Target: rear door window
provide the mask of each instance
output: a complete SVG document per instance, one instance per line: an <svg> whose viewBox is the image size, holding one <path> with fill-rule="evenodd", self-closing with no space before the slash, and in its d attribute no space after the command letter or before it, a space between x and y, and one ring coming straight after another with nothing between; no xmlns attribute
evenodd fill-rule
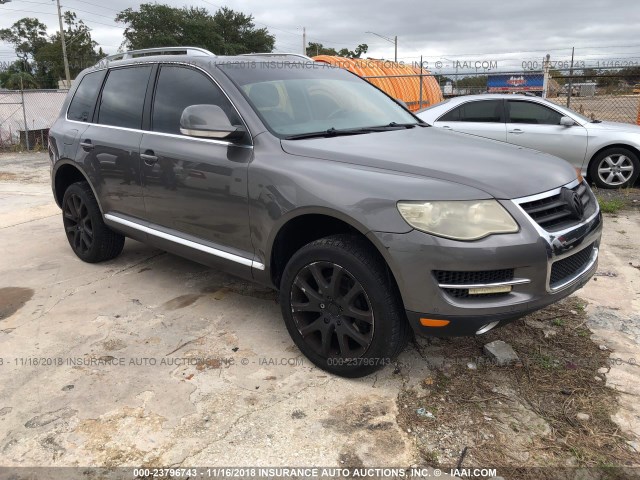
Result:
<svg viewBox="0 0 640 480"><path fill-rule="evenodd" d="M130 67L113 69L109 73L102 93L98 119L99 124L135 129L141 129L142 124L143 110L147 88L152 68L150 65L140 67Z"/></svg>
<svg viewBox="0 0 640 480"><path fill-rule="evenodd" d="M91 122L95 108L97 98L105 76L105 71L101 71L87 74L83 77L70 104L67 114L67 119L82 122Z"/></svg>

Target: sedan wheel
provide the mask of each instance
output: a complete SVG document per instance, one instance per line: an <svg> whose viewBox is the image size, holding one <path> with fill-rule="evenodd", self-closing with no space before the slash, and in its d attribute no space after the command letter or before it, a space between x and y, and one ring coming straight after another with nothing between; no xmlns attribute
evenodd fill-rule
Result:
<svg viewBox="0 0 640 480"><path fill-rule="evenodd" d="M591 161L589 169L589 178L600 188L610 189L617 188L623 188L634 184L640 172L640 164L637 155L632 151L625 148L619 148L615 147L604 151L599 154Z"/></svg>
<svg viewBox="0 0 640 480"><path fill-rule="evenodd" d="M612 186L618 186L628 182L634 172L634 167L630 158L621 154L616 155L609 155L602 159L598 167L598 175L601 181Z"/></svg>

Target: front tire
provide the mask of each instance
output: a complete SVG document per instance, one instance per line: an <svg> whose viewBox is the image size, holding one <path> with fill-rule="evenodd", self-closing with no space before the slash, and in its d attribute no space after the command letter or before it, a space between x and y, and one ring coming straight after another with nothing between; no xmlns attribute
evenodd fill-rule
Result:
<svg viewBox="0 0 640 480"><path fill-rule="evenodd" d="M589 178L600 188L606 189L625 188L634 184L640 173L640 162L637 155L630 149L616 147L605 150L594 157L589 166Z"/></svg>
<svg viewBox="0 0 640 480"><path fill-rule="evenodd" d="M280 302L285 323L292 338L300 350L317 366L336 375L353 378L365 376L391 363L406 346L411 333L397 288L383 261L366 241L354 235L335 235L309 243L294 254L285 268L280 287Z"/></svg>
<svg viewBox="0 0 640 480"><path fill-rule="evenodd" d="M104 222L99 207L92 190L87 182L78 182L69 186L65 192L62 203L63 215L63 223L68 241L75 254L82 260L89 263L95 263L113 259L121 253L125 240L124 236L111 230Z"/></svg>

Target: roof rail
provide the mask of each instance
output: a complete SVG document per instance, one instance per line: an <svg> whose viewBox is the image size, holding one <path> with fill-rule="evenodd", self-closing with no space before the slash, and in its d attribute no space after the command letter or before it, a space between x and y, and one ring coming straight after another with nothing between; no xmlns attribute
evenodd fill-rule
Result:
<svg viewBox="0 0 640 480"><path fill-rule="evenodd" d="M310 61L314 61L313 59L306 55L294 53L250 53L246 54L242 54L239 56L261 56L284 57L296 57L304 59Z"/></svg>
<svg viewBox="0 0 640 480"><path fill-rule="evenodd" d="M216 56L215 54L205 49L197 47L161 47L157 48L151 48L147 49L133 50L108 56L101 61L113 61L156 55L177 55L181 54L195 56Z"/></svg>

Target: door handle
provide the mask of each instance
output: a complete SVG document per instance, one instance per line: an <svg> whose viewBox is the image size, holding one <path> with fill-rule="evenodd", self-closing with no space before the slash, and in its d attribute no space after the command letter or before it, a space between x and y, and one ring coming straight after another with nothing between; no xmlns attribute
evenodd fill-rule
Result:
<svg viewBox="0 0 640 480"><path fill-rule="evenodd" d="M508 132L508 133L515 134L520 134L524 133L524 131L520 129L515 129L513 130Z"/></svg>
<svg viewBox="0 0 640 480"><path fill-rule="evenodd" d="M153 151L148 150L144 153L139 155L141 156L140 157L144 162L147 166L153 166L158 161L158 157L154 155Z"/></svg>
<svg viewBox="0 0 640 480"><path fill-rule="evenodd" d="M81 142L80 145L84 150L90 150L94 149L95 146L92 144L91 140L88 140L88 139Z"/></svg>
<svg viewBox="0 0 640 480"><path fill-rule="evenodd" d="M447 125L441 127L444 129L451 130L451 127Z"/></svg>

